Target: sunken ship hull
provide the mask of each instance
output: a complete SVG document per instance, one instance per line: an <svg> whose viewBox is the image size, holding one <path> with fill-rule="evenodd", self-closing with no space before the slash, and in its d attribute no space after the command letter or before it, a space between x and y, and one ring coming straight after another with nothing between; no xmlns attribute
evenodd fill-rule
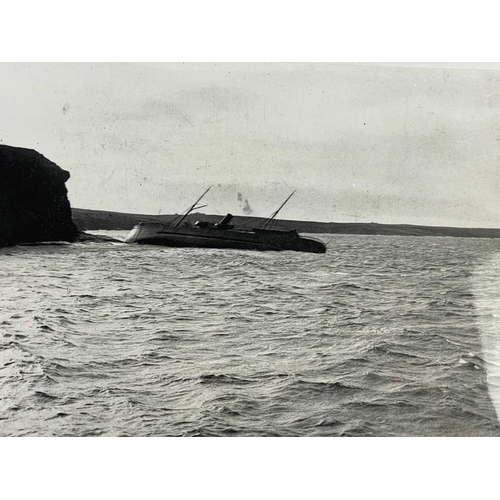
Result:
<svg viewBox="0 0 500 500"><path fill-rule="evenodd" d="M281 251L289 250L294 251L318 253L326 253L326 247L323 242L310 238L301 237L296 231L284 231L267 229L237 230L227 224L227 220L217 224L211 224L198 222L194 225L176 226L168 226L158 223L142 222L135 226L124 241L128 243L148 244L175 247L185 247L254 250Z"/></svg>

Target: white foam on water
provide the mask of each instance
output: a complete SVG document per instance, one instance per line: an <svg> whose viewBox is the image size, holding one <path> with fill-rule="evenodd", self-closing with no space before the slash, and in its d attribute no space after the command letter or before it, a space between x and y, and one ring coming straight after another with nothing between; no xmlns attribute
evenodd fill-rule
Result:
<svg viewBox="0 0 500 500"><path fill-rule="evenodd" d="M480 330L480 337L485 365L488 390L498 418L500 421L500 254L488 256L474 271L472 275L472 283L477 315L477 324Z"/></svg>

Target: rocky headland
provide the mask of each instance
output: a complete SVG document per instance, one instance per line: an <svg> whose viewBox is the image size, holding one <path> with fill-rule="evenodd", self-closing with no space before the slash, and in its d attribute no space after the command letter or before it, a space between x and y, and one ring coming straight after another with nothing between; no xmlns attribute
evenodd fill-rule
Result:
<svg viewBox="0 0 500 500"><path fill-rule="evenodd" d="M66 182L70 176L69 172L63 169L34 150L4 145L0 145L0 247L14 244L53 241L74 241L78 234L78 230L72 219L70 204L67 195Z"/></svg>

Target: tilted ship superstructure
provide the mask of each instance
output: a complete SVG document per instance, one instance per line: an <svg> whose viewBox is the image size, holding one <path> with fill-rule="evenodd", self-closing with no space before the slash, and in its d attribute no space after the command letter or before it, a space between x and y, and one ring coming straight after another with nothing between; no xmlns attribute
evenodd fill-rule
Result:
<svg viewBox="0 0 500 500"><path fill-rule="evenodd" d="M294 193L291 194L272 216L263 223L262 227L249 229L235 227L231 222L234 216L227 214L219 223L213 223L206 221L197 221L193 224L185 218L194 210L201 207L197 206L199 202L211 188L208 188L203 194L186 212L180 219L169 224L150 222L142 222L135 226L124 241L130 243L159 245L173 247L187 247L233 249L282 251L287 250L317 253L326 253L326 247L324 243L316 239L303 237L295 230L287 231L267 228L281 209Z"/></svg>

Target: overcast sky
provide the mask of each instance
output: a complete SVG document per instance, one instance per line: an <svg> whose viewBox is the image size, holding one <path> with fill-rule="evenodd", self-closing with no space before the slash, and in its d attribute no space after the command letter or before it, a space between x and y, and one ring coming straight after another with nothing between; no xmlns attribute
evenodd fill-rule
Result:
<svg viewBox="0 0 500 500"><path fill-rule="evenodd" d="M313 220L500 227L500 73L498 64L392 65L362 64L147 64L25 64L1 63L0 68L0 143L35 149L71 173L67 186L72 207L143 213L172 213L184 211L210 184L214 186L205 199L207 213L267 215L294 189L298 190L279 217Z"/></svg>

